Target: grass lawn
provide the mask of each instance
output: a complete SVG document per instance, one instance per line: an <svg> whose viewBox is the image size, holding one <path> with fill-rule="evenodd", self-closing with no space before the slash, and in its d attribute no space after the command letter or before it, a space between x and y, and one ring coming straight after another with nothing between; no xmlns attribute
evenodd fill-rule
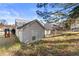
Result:
<svg viewBox="0 0 79 59"><path fill-rule="evenodd" d="M7 45L0 47L0 56L1 54L4 55L10 55L25 56L38 56L36 55L41 56L75 56L79 55L79 32L64 32L61 34L53 36L54 35L52 35L48 37L44 38L41 40L37 42L31 43L27 45L26 44L22 44L16 40L13 44L9 44L6 46ZM15 39L17 39L16 37Z"/></svg>
<svg viewBox="0 0 79 59"><path fill-rule="evenodd" d="M21 45L20 43L14 35L13 37L7 38L1 37L0 42L1 40L0 45L0 56L4 56L5 54L5 56L10 55L8 56L13 55L14 55L14 52L18 51L20 49Z"/></svg>

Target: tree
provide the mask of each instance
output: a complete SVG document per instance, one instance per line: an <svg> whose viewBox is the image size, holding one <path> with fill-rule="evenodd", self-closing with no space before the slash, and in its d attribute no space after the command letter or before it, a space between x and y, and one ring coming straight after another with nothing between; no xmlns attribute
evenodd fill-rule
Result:
<svg viewBox="0 0 79 59"><path fill-rule="evenodd" d="M70 16L71 18L75 18L74 19L79 17L79 5L75 7L70 11L69 17Z"/></svg>
<svg viewBox="0 0 79 59"><path fill-rule="evenodd" d="M5 25L7 24L7 21L5 19L1 19L0 22L0 24Z"/></svg>
<svg viewBox="0 0 79 59"><path fill-rule="evenodd" d="M68 31L70 29L72 24L73 24L75 20L73 18L73 22L72 19L68 19L65 21L64 22L65 27Z"/></svg>
<svg viewBox="0 0 79 59"><path fill-rule="evenodd" d="M64 18L67 19L76 14L75 13L79 14L79 12L78 9L77 10L75 10L76 9L75 7L78 6L79 4L76 3L61 3L61 4L60 3L39 3L37 4L37 8L39 8L39 10L36 11L36 12L38 16L42 17L44 19L44 21L46 21L46 22L56 22L59 21L60 19L64 19ZM56 10L56 11L48 11L49 8L48 7L55 8L56 7L62 8L60 10ZM40 10L41 8L43 8L43 10ZM74 7L75 9L73 9ZM75 12L73 12L75 10ZM66 13L66 11L68 12ZM71 11L71 10L73 10ZM78 7L77 8L78 8ZM52 9L53 10L53 9ZM68 10L68 11L67 10Z"/></svg>

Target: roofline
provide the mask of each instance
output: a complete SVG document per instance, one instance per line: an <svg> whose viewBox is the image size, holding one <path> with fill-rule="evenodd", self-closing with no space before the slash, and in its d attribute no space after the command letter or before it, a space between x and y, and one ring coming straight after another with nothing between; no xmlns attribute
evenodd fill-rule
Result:
<svg viewBox="0 0 79 59"><path fill-rule="evenodd" d="M44 29L46 28L37 20L33 20L17 28L18 29L20 29L24 27L30 23L35 22L36 22Z"/></svg>

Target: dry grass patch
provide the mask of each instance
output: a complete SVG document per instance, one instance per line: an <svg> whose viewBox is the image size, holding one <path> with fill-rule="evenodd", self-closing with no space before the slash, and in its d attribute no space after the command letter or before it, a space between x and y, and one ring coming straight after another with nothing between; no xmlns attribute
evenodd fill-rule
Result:
<svg viewBox="0 0 79 59"><path fill-rule="evenodd" d="M29 44L30 45L22 45L20 50L17 51L15 55L24 55L28 56L26 55L35 56L41 55L44 56L48 56L46 55L50 56L55 55L56 56L60 56L58 55L63 56L63 55L65 56L69 55L67 56L74 55L79 55L79 46L78 48L79 41L79 37L78 32L73 33L75 32L63 32L62 36L61 34L56 36L46 37L48 38L43 38L43 40Z"/></svg>

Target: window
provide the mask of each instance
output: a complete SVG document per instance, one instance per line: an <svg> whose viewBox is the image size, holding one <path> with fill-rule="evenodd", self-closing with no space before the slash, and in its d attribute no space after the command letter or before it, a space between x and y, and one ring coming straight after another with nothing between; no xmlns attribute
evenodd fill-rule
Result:
<svg viewBox="0 0 79 59"><path fill-rule="evenodd" d="M32 40L36 40L36 37L34 36L32 36Z"/></svg>

